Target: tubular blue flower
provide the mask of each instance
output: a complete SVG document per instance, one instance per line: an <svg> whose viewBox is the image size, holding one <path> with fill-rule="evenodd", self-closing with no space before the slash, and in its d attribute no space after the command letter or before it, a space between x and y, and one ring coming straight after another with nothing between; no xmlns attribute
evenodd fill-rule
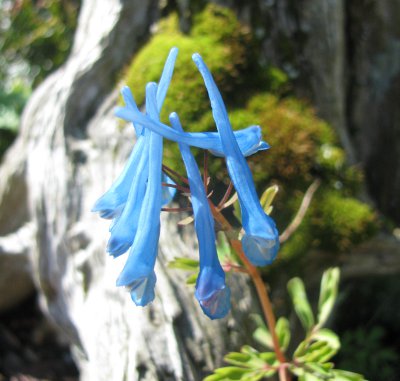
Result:
<svg viewBox="0 0 400 381"><path fill-rule="evenodd" d="M145 147L141 151L141 156L134 169L135 175L131 180L131 184L129 193L127 197L127 201L120 216L115 220L110 229L111 235L108 243L107 250L110 254L116 257L126 252L133 243L138 227L140 212L141 214L142 204L145 193L149 170L148 166L149 154L149 145L151 132L147 130L141 132L139 139L141 143L143 142ZM172 77L173 69L177 54L177 48L171 50L167 59L160 81L160 85L158 88L154 83L154 97L147 96L146 101L146 108L147 112L157 119L166 95L167 90ZM163 203L169 202L172 198L174 194L172 188L163 188ZM129 100L129 95L122 91L123 95L127 100L127 104L131 107L136 108L139 113L133 98Z"/></svg>
<svg viewBox="0 0 400 381"><path fill-rule="evenodd" d="M163 186L162 189L162 206L169 204L171 202L175 195L177 190L173 187ZM163 172L162 177L162 182L168 184L176 185L176 183L169 177L165 174Z"/></svg>
<svg viewBox="0 0 400 381"><path fill-rule="evenodd" d="M219 132L223 151L225 156L229 174L238 194L242 217L242 222L245 233L242 239L242 245L244 253L253 264L259 266L270 264L276 256L279 248L279 235L273 219L266 215L260 204L252 177L251 172L234 136L223 100L219 91L210 72L199 54L194 54L193 59L204 80L209 95L214 119Z"/></svg>
<svg viewBox="0 0 400 381"><path fill-rule="evenodd" d="M140 214L145 193L149 170L149 154L150 132L145 130L143 140L146 144L136 168L136 176L132 179L131 186L127 199L127 201L121 213L114 221L110 229L110 238L108 242L107 249L110 255L116 257L126 252L132 244L136 234Z"/></svg>
<svg viewBox="0 0 400 381"><path fill-rule="evenodd" d="M162 123L149 117L148 115L143 115L138 109L129 88L127 86L121 91L126 105L125 107L117 107L115 110L115 115L123 119L147 128L157 133L170 140L183 143L201 148L210 150L215 156L224 156L223 150L221 144L218 133L214 132L199 132L193 133L177 131ZM261 141L261 130L259 126L248 126L250 127L233 132L242 153L246 156L252 155L258 151L268 149L269 145L265 142Z"/></svg>
<svg viewBox="0 0 400 381"><path fill-rule="evenodd" d="M216 252L214 222L210 209L200 173L195 160L190 151L190 149L185 143L178 143L186 169L188 177L191 194L191 198L194 215L195 230L198 238L200 258L200 270L196 285L196 290L195 295L199 302L201 307L206 315L212 319L216 319L224 317L228 312L230 308L230 290L225 283L225 274L221 266ZM171 124L174 129L178 131L183 131L177 114L173 113L170 117Z"/></svg>
<svg viewBox="0 0 400 381"><path fill-rule="evenodd" d="M129 157L128 161L119 177L115 181L106 193L97 200L91 212L99 212L102 218L111 219L119 216L124 208L131 186L133 180L138 173L137 168L144 151L147 149L145 140L143 136L139 136Z"/></svg>
<svg viewBox="0 0 400 381"><path fill-rule="evenodd" d="M137 141L133 148L132 152L121 174L106 193L97 200L92 210L94 212L99 212L101 217L109 219L115 218L119 216L123 210L129 194L133 180L140 171L138 171L139 163L144 152L147 149L148 143L143 136L143 127L136 123L135 126L137 137ZM171 80L178 52L178 48L172 48L166 61L159 83L157 94L157 109L160 113ZM140 113L140 112L128 87L124 87L121 91L123 97L129 110Z"/></svg>
<svg viewBox="0 0 400 381"><path fill-rule="evenodd" d="M131 297L135 304L139 306L144 306L154 299L154 287L156 280L156 276L154 272L154 267L158 250L158 244L160 229L160 214L162 202L162 192L161 177L163 144L163 140L160 135L150 132L149 151L149 171L147 187L140 213L136 234L126 263L117 281L117 286L126 286L130 288ZM151 117L157 119L158 115L156 96L158 86L154 83L149 83L146 88L146 103L147 111Z"/></svg>

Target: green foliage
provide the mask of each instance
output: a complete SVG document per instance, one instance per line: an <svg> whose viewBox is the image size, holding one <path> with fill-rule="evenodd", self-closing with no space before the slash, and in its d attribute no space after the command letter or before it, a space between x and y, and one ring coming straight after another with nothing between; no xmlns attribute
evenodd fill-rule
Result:
<svg viewBox="0 0 400 381"><path fill-rule="evenodd" d="M22 0L15 3L7 9L3 7L1 11L1 16L8 21L2 27L0 42L2 57L0 69L2 75L6 74L6 66L22 61L27 62L30 70L29 77L39 83L45 76L63 63L71 48L73 35L76 25L77 15L81 0L60 1L50 0L35 1L27 0Z"/></svg>
<svg viewBox="0 0 400 381"><path fill-rule="evenodd" d="M199 271L199 261L183 257L175 257L173 261L168 262L168 267L172 269L184 270L189 272L189 274L186 280L187 285L193 285L196 283L197 279L197 275Z"/></svg>
<svg viewBox="0 0 400 381"><path fill-rule="evenodd" d="M0 27L0 159L17 135L22 110L31 92L31 84L37 85L44 77L63 63L70 50L78 12L81 0L56 1L52 0L33 1L27 0L0 4L0 17L2 21Z"/></svg>
<svg viewBox="0 0 400 381"><path fill-rule="evenodd" d="M309 332L314 325L314 316L306 294L303 282L300 278L294 278L289 281L288 285L288 289L290 296L292 300L295 311L301 322L305 330Z"/></svg>
<svg viewBox="0 0 400 381"><path fill-rule="evenodd" d="M224 360L233 366L224 367L215 370L215 373L205 378L204 381L227 381L231 380L256 381L273 376L277 371L278 362L276 358L276 354L273 352L260 352L249 346L243 346L240 352L232 352L225 356Z"/></svg>
<svg viewBox="0 0 400 381"><path fill-rule="evenodd" d="M332 311L336 299L340 274L338 268L331 268L324 272L321 283L318 307L318 320L316 324L313 312L309 303L303 282L298 277L289 281L288 288L294 306L294 310L305 328L305 338L297 346L292 355L292 359L287 361L285 365L299 380L308 381L328 380L335 381L365 381L364 377L359 374L334 368L334 364L330 361L336 354L340 348L340 341L338 336L331 330L323 327ZM279 369L280 364L274 352L261 352L248 346L244 346L239 353L234 351L225 356L225 361L233 366L223 367L215 370L214 374L206 377L204 381L255 380L272 377ZM260 315L252 315L257 327L253 335L254 339L264 347L270 350L274 348L272 336ZM287 352L291 341L291 334L289 320L281 316L276 323L275 332L282 352Z"/></svg>
<svg viewBox="0 0 400 381"><path fill-rule="evenodd" d="M334 268L329 270L324 273L321 282L321 288L319 300L318 305L318 325L323 326L326 322L333 309L335 301L337 297L339 281L340 274L338 268Z"/></svg>
<svg viewBox="0 0 400 381"><path fill-rule="evenodd" d="M273 342L271 334L268 329L260 315L252 315L253 319L257 327L253 334L253 338L261 345L269 349L274 349ZM290 329L290 325L288 319L284 317L280 317L276 323L276 332L279 344L282 351L286 351L290 343L291 335Z"/></svg>
<svg viewBox="0 0 400 381"><path fill-rule="evenodd" d="M276 195L277 195L279 188L279 187L275 185L270 187L269 187L265 190L260 199L260 203L265 213L269 215L272 212L273 208L272 204Z"/></svg>
<svg viewBox="0 0 400 381"><path fill-rule="evenodd" d="M21 114L24 106L31 91L30 87L22 81L14 81L10 86L6 87L0 85L0 160L7 149L14 140L17 134Z"/></svg>

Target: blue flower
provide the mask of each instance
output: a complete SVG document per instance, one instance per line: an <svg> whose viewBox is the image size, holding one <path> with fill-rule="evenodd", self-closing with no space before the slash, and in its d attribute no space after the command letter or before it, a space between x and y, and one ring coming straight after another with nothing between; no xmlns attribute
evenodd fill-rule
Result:
<svg viewBox="0 0 400 381"><path fill-rule="evenodd" d="M199 54L194 54L193 59L203 78L209 95L214 119L219 132L223 151L226 161L229 174L238 194L242 217L242 222L245 233L242 239L242 245L244 253L253 264L259 266L270 264L276 256L279 248L279 235L273 219L266 215L260 204L252 177L251 172L234 136L224 103L220 93L207 67Z"/></svg>
<svg viewBox="0 0 400 381"><path fill-rule="evenodd" d="M158 244L160 229L160 214L162 203L162 178L161 174L162 166L163 138L156 133L150 132L149 149L150 153L149 158L149 165L148 180L146 190L140 212L136 234L125 265L117 281L117 286L125 286L130 288L131 297L135 304L139 306L144 306L154 299L154 287L156 280L154 269L156 259L158 251ZM158 119L158 114L156 97L157 91L157 85L154 83L149 83L146 88L146 111L153 118Z"/></svg>
<svg viewBox="0 0 400 381"><path fill-rule="evenodd" d="M98 199L92 209L93 212L99 212L101 217L109 219L115 218L119 216L124 208L131 186L133 180L138 173L138 165L144 153L147 149L147 145L143 136L139 136L126 165L120 175L105 194Z"/></svg>
<svg viewBox="0 0 400 381"><path fill-rule="evenodd" d="M199 302L201 307L206 315L212 319L216 319L224 317L228 312L230 308L230 290L225 283L225 274L221 266L216 252L214 222L211 212L201 176L195 160L188 146L183 143L178 143L186 169L188 177L191 194L191 200L193 209L195 228L199 243L200 263L200 272L197 280L195 295ZM173 113L170 117L171 124L176 131L183 131L177 114Z"/></svg>
<svg viewBox="0 0 400 381"><path fill-rule="evenodd" d="M163 186L162 191L162 206L169 204L171 202L175 195L177 190L176 188L167 186ZM163 173L162 176L162 183L170 184L172 185L176 185L176 184L170 177Z"/></svg>
<svg viewBox="0 0 400 381"><path fill-rule="evenodd" d="M116 217L110 229L110 238L108 242L107 249L108 252L115 257L120 255L126 252L132 244L138 228L140 214L142 209L142 205L146 190L149 171L149 149L151 134L150 132L146 130L141 138L145 145L140 159L135 168L136 174L132 179L131 186L127 199L127 201L120 215Z"/></svg>
<svg viewBox="0 0 400 381"><path fill-rule="evenodd" d="M136 123L134 125L137 136L137 141L128 160L121 174L106 193L97 200L92 210L94 212L99 212L101 217L109 219L115 218L119 216L124 208L130 191L132 188L132 182L137 176L143 176L138 169L140 161L143 160L143 155L148 154L148 140L143 137L143 127ZM166 61L157 90L157 107L158 113L160 112L172 77L174 66L178 52L178 48L172 48ZM126 104L127 109L141 114L128 87L124 87L121 91L123 97ZM132 196L134 192L132 189Z"/></svg>
<svg viewBox="0 0 400 381"><path fill-rule="evenodd" d="M193 133L173 130L168 126L141 113L137 107L133 97L128 87L124 87L122 93L126 106L124 107L117 107L115 110L115 115L125 120L147 128L157 133L170 140L183 143L205 149L209 149L215 156L224 156L218 132L201 132ZM261 130L259 126L251 126L234 132L235 137L242 153L246 156L252 155L258 151L268 149L269 145L261 140Z"/></svg>

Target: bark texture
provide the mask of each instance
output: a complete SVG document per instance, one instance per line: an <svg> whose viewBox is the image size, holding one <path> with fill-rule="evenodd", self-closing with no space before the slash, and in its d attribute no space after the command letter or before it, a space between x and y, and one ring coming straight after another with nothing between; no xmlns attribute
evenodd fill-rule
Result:
<svg viewBox="0 0 400 381"><path fill-rule="evenodd" d="M249 2L241 0L220 0L217 2L234 8L242 20L249 24L262 41L262 55L264 59L283 68L294 81L297 93L311 100L320 115L335 127L351 162L361 164L365 170L368 189L376 205L388 216L400 223L400 119L398 103L400 87L400 0L307 0L302 1L286 0L258 0Z"/></svg>
<svg viewBox="0 0 400 381"><path fill-rule="evenodd" d="M166 262L177 256L193 256L196 252L193 230L186 241L177 231L176 222L163 216L159 258L156 269L158 279L156 301L148 308L135 307L127 292L114 286L125 259L112 260L105 252L109 224L90 212L93 203L110 185L120 171L134 144L133 128L120 129L112 111L117 102L116 77L149 32L150 26L158 17L157 3L150 1L86 0L83 4L73 51L66 64L49 78L35 91L24 113L20 137L8 153L0 170L0 232L1 290L8 298L1 298L0 308L6 308L20 300L36 286L39 293L41 306L50 321L71 345L83 380L199 380L219 363L229 347L242 342L246 329L236 326L250 307L250 291L242 278L236 278L233 287L236 315L221 322L212 322L202 313L193 296L193 290L185 286L184 276L166 269ZM19 286L8 292L6 287L16 278Z"/></svg>

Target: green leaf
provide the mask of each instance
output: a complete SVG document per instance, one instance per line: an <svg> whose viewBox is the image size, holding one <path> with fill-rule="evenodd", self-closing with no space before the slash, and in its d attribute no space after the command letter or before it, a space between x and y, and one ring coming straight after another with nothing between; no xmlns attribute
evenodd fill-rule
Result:
<svg viewBox="0 0 400 381"><path fill-rule="evenodd" d="M259 355L262 360L269 365L273 366L277 364L276 352L263 352Z"/></svg>
<svg viewBox="0 0 400 381"><path fill-rule="evenodd" d="M249 363L252 357L249 354L236 352L232 352L230 353L229 353L224 357L224 361L228 362L230 364L239 366L244 367L249 367Z"/></svg>
<svg viewBox="0 0 400 381"><path fill-rule="evenodd" d="M288 283L288 289L295 311L301 322L304 328L308 333L314 325L314 316L310 304L309 304L303 281L299 278L292 278Z"/></svg>
<svg viewBox="0 0 400 381"><path fill-rule="evenodd" d="M299 377L299 381L321 381L321 378L317 377L310 373L303 373L305 374Z"/></svg>
<svg viewBox="0 0 400 381"><path fill-rule="evenodd" d="M186 282L187 285L193 286L195 285L197 281L198 275L196 272L195 274L191 274L191 275L187 277Z"/></svg>
<svg viewBox="0 0 400 381"><path fill-rule="evenodd" d="M277 185L273 185L275 186L268 187L263 193L260 200L260 203L264 210L266 214L270 214L272 211L272 203L275 197L278 192L279 188Z"/></svg>
<svg viewBox="0 0 400 381"><path fill-rule="evenodd" d="M239 201L237 200L233 205L233 213L236 218L240 224L241 223L242 223L241 211Z"/></svg>
<svg viewBox="0 0 400 381"><path fill-rule="evenodd" d="M265 369L265 366L268 365L273 366L276 362L276 354L273 352L264 352L260 353L255 349L247 345L246 345L241 348L241 352L232 352L228 354L223 359L230 364L251 369L255 370L260 369Z"/></svg>
<svg viewBox="0 0 400 381"><path fill-rule="evenodd" d="M307 340L303 340L305 341L300 342L298 346L293 355L293 357L297 359L298 358L302 357L306 353L309 343Z"/></svg>
<svg viewBox="0 0 400 381"><path fill-rule="evenodd" d="M339 268L331 268L324 272L323 277L322 275L320 294L318 306L318 325L322 326L327 320L332 311L335 302L337 297L340 274Z"/></svg>
<svg viewBox="0 0 400 381"><path fill-rule="evenodd" d="M321 341L317 341L310 344L307 341L303 341L296 350L294 354L294 357L297 361L305 363L313 362L322 364L330 359L337 353L337 349L331 348L327 342Z"/></svg>
<svg viewBox="0 0 400 381"><path fill-rule="evenodd" d="M199 261L193 259L181 257L175 257L174 260L169 262L168 265L169 268L179 269L183 270L192 271L196 271L196 273L199 269Z"/></svg>
<svg viewBox="0 0 400 381"><path fill-rule="evenodd" d="M324 328L318 330L312 334L312 338L318 341L323 341L327 343L332 349L339 350L340 348L340 340L338 336L332 331L328 329Z"/></svg>
<svg viewBox="0 0 400 381"><path fill-rule="evenodd" d="M230 264L239 265L240 261L235 251L233 250L232 249L227 236L225 232L221 231L219 231L217 235L217 246L216 244L217 252L218 256L221 263L222 264Z"/></svg>
<svg viewBox="0 0 400 381"><path fill-rule="evenodd" d="M219 368L215 370L215 373L221 376L223 376L226 378L222 378L223 380L227 379L232 380L239 380L243 377L242 376L251 371L250 369L245 369L245 368L230 366L232 367L225 367Z"/></svg>
<svg viewBox="0 0 400 381"><path fill-rule="evenodd" d="M213 374L206 377L203 381L218 381L243 380L243 377L246 373L252 371L250 370L238 367L223 367L215 370Z"/></svg>
<svg viewBox="0 0 400 381"><path fill-rule="evenodd" d="M272 337L268 329L260 315L256 314L252 314L251 317L257 326L257 327L253 334L253 338L261 345L269 349L273 349L273 342Z"/></svg>
<svg viewBox="0 0 400 381"><path fill-rule="evenodd" d="M366 379L360 374L343 370L341 370L335 369L334 371L333 369L334 379L332 380L337 381L366 381Z"/></svg>
<svg viewBox="0 0 400 381"><path fill-rule="evenodd" d="M310 362L306 364L306 368L310 371L315 375L319 375L325 378L327 377L331 377L332 374L330 370L330 367L327 368L322 365L318 363L317 363Z"/></svg>
<svg viewBox="0 0 400 381"><path fill-rule="evenodd" d="M280 317L277 322L276 325L276 332L278 339L280 347L284 352L287 349L290 342L291 334L289 321L284 317Z"/></svg>

